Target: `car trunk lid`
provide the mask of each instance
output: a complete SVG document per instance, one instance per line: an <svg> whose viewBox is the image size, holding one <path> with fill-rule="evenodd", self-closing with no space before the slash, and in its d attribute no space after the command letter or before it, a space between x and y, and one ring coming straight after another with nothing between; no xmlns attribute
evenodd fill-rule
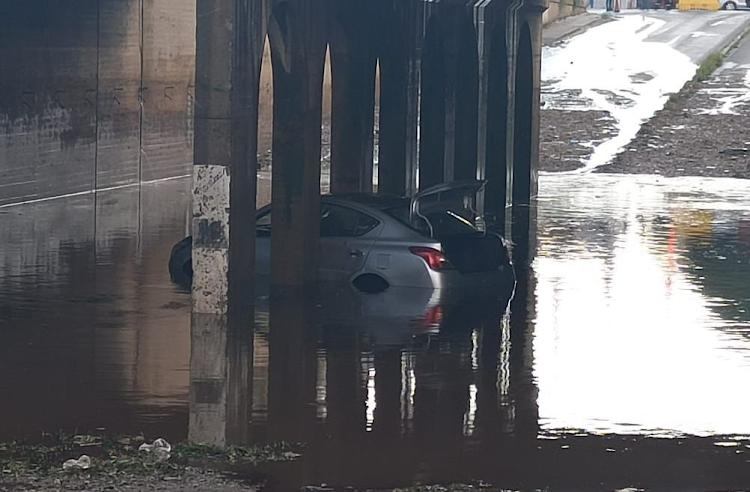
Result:
<svg viewBox="0 0 750 492"><path fill-rule="evenodd" d="M449 210L465 219L475 226L480 222L480 216L477 210L477 194L483 190L486 184L486 180L465 180L447 183L442 183L425 189L419 192L411 199L410 208L410 219L412 223L418 219L422 219L429 224L434 236L434 226L428 218L429 213L438 209Z"/></svg>

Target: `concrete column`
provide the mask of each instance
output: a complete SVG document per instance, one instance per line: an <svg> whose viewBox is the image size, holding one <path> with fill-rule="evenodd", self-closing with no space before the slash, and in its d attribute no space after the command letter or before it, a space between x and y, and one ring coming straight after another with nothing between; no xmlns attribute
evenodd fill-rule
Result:
<svg viewBox="0 0 750 492"><path fill-rule="evenodd" d="M461 111L458 107L460 95L458 93L459 77L466 77L467 74L458 72L459 56L459 35L454 27L459 24L452 18L444 36L444 63L443 70L444 92L444 112L443 135L444 145L442 169L443 173L441 181L446 182L453 181L455 175L457 135L460 131L458 127L457 116ZM460 10L454 14L459 16L465 13Z"/></svg>
<svg viewBox="0 0 750 492"><path fill-rule="evenodd" d="M191 338L189 424L188 436L191 442L221 446L229 444L249 444L249 434L252 374L253 361L252 331L247 324L231 321L225 315L193 314Z"/></svg>
<svg viewBox="0 0 750 492"><path fill-rule="evenodd" d="M380 82L379 169L378 192L401 195L407 192L407 162L412 162L412 157L407 155L407 129L409 65L403 4L399 4L398 11L395 7L385 16L382 26L389 26L388 34L384 39L380 59L381 78ZM413 130L411 141L417 137Z"/></svg>
<svg viewBox="0 0 750 492"><path fill-rule="evenodd" d="M538 193L539 159L540 143L540 124L541 102L541 72L542 50L543 45L542 36L543 27L542 16L545 8L546 2L542 2L540 5L536 5L527 15L527 19L531 33L533 64L533 74L532 107L533 111L532 118L531 151L530 169L531 181L530 191L531 197L536 197Z"/></svg>
<svg viewBox="0 0 750 492"><path fill-rule="evenodd" d="M375 410L375 420L373 430L378 438L385 440L398 438L401 431L401 397L402 389L401 358L402 354L400 348L389 348L374 351L374 364L376 372L375 381L375 387L377 398L377 404Z"/></svg>
<svg viewBox="0 0 750 492"><path fill-rule="evenodd" d="M422 65L418 50L424 39L425 22L430 5L419 2L409 2L404 8L405 17L407 21L405 27L407 34L406 48L407 52L407 85L406 114L406 191L408 195L416 192L418 187L418 168L420 160L420 152L418 136L419 132L420 112L420 91L422 75Z"/></svg>
<svg viewBox="0 0 750 492"><path fill-rule="evenodd" d="M188 439L192 442L221 446L227 445L226 423L227 419L227 367L226 354L227 322L225 316L194 314L192 319L191 342L189 425Z"/></svg>
<svg viewBox="0 0 750 492"><path fill-rule="evenodd" d="M457 16L456 29L458 34L456 70L457 75L455 105L455 134L453 174L450 178L457 180L474 179L477 173L478 139L478 114L479 110L478 93L478 45L477 30L471 20L470 13L462 9L461 16Z"/></svg>
<svg viewBox="0 0 750 492"><path fill-rule="evenodd" d="M316 355L316 330L313 324L315 305L307 290L296 287L288 288L275 288L271 291L270 311L268 405L268 439L272 441L309 442L310 434L314 429L316 414L315 406L317 374Z"/></svg>
<svg viewBox="0 0 750 492"><path fill-rule="evenodd" d="M533 91L534 82L533 77L533 54L530 30L524 18L520 18L519 37L515 63L515 91L513 154L513 180L512 197L514 206L529 203L531 195L531 182L533 127L534 108L533 103L534 96Z"/></svg>
<svg viewBox="0 0 750 492"><path fill-rule="evenodd" d="M536 210L531 201L538 189L538 162L540 94L541 36L541 11L538 7L519 11L518 20L518 45L514 69L515 92L513 152L512 195L511 236L516 245L514 249L514 256L518 262L530 265L534 255L536 246Z"/></svg>
<svg viewBox="0 0 750 492"><path fill-rule="evenodd" d="M482 8L477 17L479 30L478 35L480 53L479 58L479 77L478 170L477 177L488 180L481 202L488 228L500 232L505 231L505 210L508 202L506 193L508 176L507 165L508 134L509 64L506 40L506 18L503 11L499 9Z"/></svg>
<svg viewBox="0 0 750 492"><path fill-rule="evenodd" d="M250 131L257 123L258 82L260 63L262 18L259 6L250 0L197 0L196 96L193 209L193 312L220 315L228 313L230 296L251 298L254 260L255 134ZM233 231L230 236L230 217Z"/></svg>
<svg viewBox="0 0 750 492"><path fill-rule="evenodd" d="M313 0L296 0L278 4L273 13L269 27L274 79L273 165L272 178L273 223L271 239L272 253L272 268L271 283L278 285L307 285L316 279L319 235L322 87L326 45L324 29L328 4Z"/></svg>
<svg viewBox="0 0 750 492"><path fill-rule="evenodd" d="M364 446L352 446L352 443L360 443L366 439L366 427L367 423L366 404L367 398L366 381L367 373L363 371L363 361L360 344L360 333L355 327L345 326L329 327L325 330L327 370L326 379L327 431L330 451L340 465L347 468L356 468L359 452L353 452L352 448L363 448Z"/></svg>
<svg viewBox="0 0 750 492"><path fill-rule="evenodd" d="M445 52L445 39L442 26L438 14L433 13L428 22L421 55L420 113L419 118L419 188L423 189L444 181L445 173L444 165L445 161L446 139L447 99L447 68Z"/></svg>
<svg viewBox="0 0 750 492"><path fill-rule="evenodd" d="M478 85L477 102L478 106L477 119L477 165L476 178L481 180L486 178L487 172L488 115L489 85L489 68L491 63L490 52L490 47L492 28L492 17L485 4L475 7L473 14L473 20L477 35L477 55L478 65L477 69ZM488 211L485 204L486 198L486 192L482 192L477 204L480 214L486 215Z"/></svg>
<svg viewBox="0 0 750 492"><path fill-rule="evenodd" d="M332 80L331 173L331 189L333 193L341 192L372 191L373 171L373 140L375 73L376 58L374 54L372 20L367 8L372 4L359 1L346 0L335 4L335 13L332 19L330 48Z"/></svg>

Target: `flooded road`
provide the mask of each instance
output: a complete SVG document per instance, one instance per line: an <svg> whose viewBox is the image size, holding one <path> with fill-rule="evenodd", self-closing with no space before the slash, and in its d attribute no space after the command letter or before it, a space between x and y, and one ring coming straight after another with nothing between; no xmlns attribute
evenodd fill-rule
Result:
<svg viewBox="0 0 750 492"><path fill-rule="evenodd" d="M750 486L750 289L750 202L745 181L578 174L542 176L535 214L538 226L536 255L529 270L520 265L519 283L507 314L508 292L485 293L487 298L442 297L419 291L392 291L379 295L362 295L345 287L323 286L314 293L272 296L258 288L254 328L235 331L211 330L212 319L199 320L203 329L190 330L189 293L170 283L166 264L172 245L186 234L189 182L182 180L88 196L0 209L0 395L0 440L35 437L42 431L107 429L111 433L143 433L176 441L196 436L218 443L250 443L282 440L308 443L301 461L265 469L270 490L297 490L305 484L387 488L413 483L459 482L480 479L513 489L585 490L652 489L667 490L744 490Z"/></svg>

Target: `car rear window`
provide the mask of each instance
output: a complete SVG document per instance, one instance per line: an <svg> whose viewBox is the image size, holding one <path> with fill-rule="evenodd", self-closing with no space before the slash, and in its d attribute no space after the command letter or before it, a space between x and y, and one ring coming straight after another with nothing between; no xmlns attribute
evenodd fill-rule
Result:
<svg viewBox="0 0 750 492"><path fill-rule="evenodd" d="M420 233L428 237L436 238L460 234L477 232L477 229L466 219L459 214L448 209L434 209L423 214L432 226L432 234L429 226L422 217L416 217L413 222L409 220L409 211L408 207L395 207L384 210L387 214Z"/></svg>

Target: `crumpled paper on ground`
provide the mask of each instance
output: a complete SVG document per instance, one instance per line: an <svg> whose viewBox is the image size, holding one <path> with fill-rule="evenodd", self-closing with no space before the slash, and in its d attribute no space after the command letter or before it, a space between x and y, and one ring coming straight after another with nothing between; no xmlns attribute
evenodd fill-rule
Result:
<svg viewBox="0 0 750 492"><path fill-rule="evenodd" d="M171 456L171 446L164 438L157 438L152 444L144 443L139 447L139 452L147 453L153 456L154 461L161 462L168 460Z"/></svg>
<svg viewBox="0 0 750 492"><path fill-rule="evenodd" d="M91 459L88 455L83 455L77 459L69 459L63 463L63 470L83 470L91 468Z"/></svg>

